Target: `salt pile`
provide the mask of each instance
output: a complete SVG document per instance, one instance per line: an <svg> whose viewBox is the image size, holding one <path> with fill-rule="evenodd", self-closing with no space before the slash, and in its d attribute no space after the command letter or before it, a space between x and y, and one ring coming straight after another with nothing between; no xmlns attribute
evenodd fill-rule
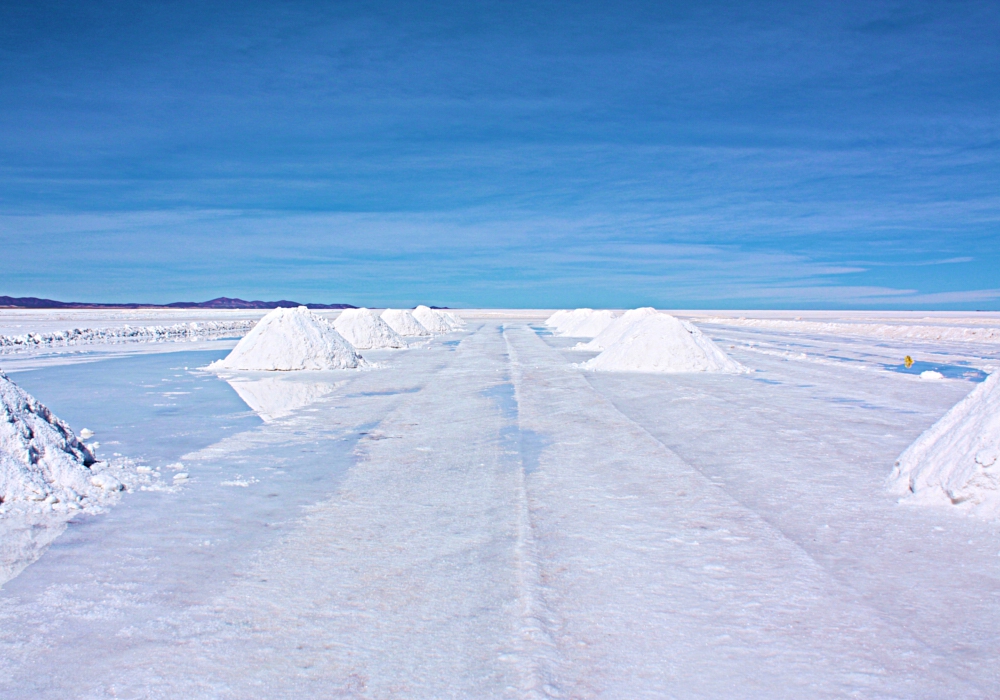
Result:
<svg viewBox="0 0 1000 700"><path fill-rule="evenodd" d="M617 318L617 314L608 310L597 310L591 312L578 320L564 325L558 334L573 337L595 337L605 330Z"/></svg>
<svg viewBox="0 0 1000 700"><path fill-rule="evenodd" d="M919 437L898 459L888 481L890 491L914 503L953 505L964 511L995 518L1000 516L1000 372L995 372Z"/></svg>
<svg viewBox="0 0 1000 700"><path fill-rule="evenodd" d="M579 308L571 311L565 310L555 312L546 322L557 334L561 334L563 330L569 327L577 325L595 311L589 308Z"/></svg>
<svg viewBox="0 0 1000 700"><path fill-rule="evenodd" d="M651 315L658 313L653 307L643 307L627 311L621 316L616 319L603 331L592 340L586 343L578 343L572 350L591 351L603 351L621 339L636 322Z"/></svg>
<svg viewBox="0 0 1000 700"><path fill-rule="evenodd" d="M356 368L365 364L355 350L336 330L334 326L305 307L275 309L262 318L250 333L244 337L227 357L211 364L209 370L262 370L267 371L324 370Z"/></svg>
<svg viewBox="0 0 1000 700"><path fill-rule="evenodd" d="M37 503L49 508L56 503L75 509L100 501L105 491L117 492L123 487L115 477L90 468L97 463L92 450L80 441L67 424L51 413L49 409L15 384L1 370L0 373L0 502L4 509L15 503Z"/></svg>
<svg viewBox="0 0 1000 700"><path fill-rule="evenodd" d="M705 372L738 373L750 371L730 358L713 342L692 325L667 314L657 313L635 322L620 339L597 356L578 366L584 369L598 371L622 371L668 373Z"/></svg>
<svg viewBox="0 0 1000 700"><path fill-rule="evenodd" d="M459 330L465 328L465 322L455 314L447 311L439 311L437 312L451 328L451 330Z"/></svg>
<svg viewBox="0 0 1000 700"><path fill-rule="evenodd" d="M406 341L375 313L367 308L345 309L334 322L334 328L349 342L356 348L363 349L396 348L403 348L407 346Z"/></svg>
<svg viewBox="0 0 1000 700"><path fill-rule="evenodd" d="M558 328L561 323L572 313L568 310L558 310L545 320L544 325L554 328Z"/></svg>
<svg viewBox="0 0 1000 700"><path fill-rule="evenodd" d="M431 333L448 333L452 331L451 325L445 320L439 312L423 305L419 305L412 312L414 318Z"/></svg>
<svg viewBox="0 0 1000 700"><path fill-rule="evenodd" d="M432 333L420 323L410 311L398 309L385 309L381 315L381 319L400 336L407 337L427 336Z"/></svg>

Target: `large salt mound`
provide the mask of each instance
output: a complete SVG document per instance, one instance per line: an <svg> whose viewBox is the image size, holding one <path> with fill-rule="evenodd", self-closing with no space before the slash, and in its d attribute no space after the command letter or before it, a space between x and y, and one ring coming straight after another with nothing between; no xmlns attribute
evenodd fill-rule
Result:
<svg viewBox="0 0 1000 700"><path fill-rule="evenodd" d="M262 370L267 371L322 370L356 368L363 365L364 361L350 344L328 322L304 307L275 309L262 318L258 323L237 345L227 357L211 364L209 368L213 370Z"/></svg>
<svg viewBox="0 0 1000 700"><path fill-rule="evenodd" d="M367 308L345 309L334 322L335 329L349 342L356 348L363 349L396 348L403 348L407 346L406 341L375 313Z"/></svg>
<svg viewBox="0 0 1000 700"><path fill-rule="evenodd" d="M561 325L558 334L562 336L577 337L588 337L592 338L597 336L613 323L617 316L614 312L607 310L588 310L590 313L582 314L575 319Z"/></svg>
<svg viewBox="0 0 1000 700"><path fill-rule="evenodd" d="M634 323L620 339L593 359L579 365L583 369L598 371L622 371L668 373L709 372L738 373L748 371L745 367L731 359L697 328L670 315L658 313Z"/></svg>
<svg viewBox="0 0 1000 700"><path fill-rule="evenodd" d="M395 309L390 308L383 311L380 318L388 324L395 332L401 336L406 337L427 336L431 334L429 330L422 325L409 310Z"/></svg>
<svg viewBox="0 0 1000 700"><path fill-rule="evenodd" d="M431 333L449 333L452 329L450 325L438 312L423 305L419 305L412 312L415 319Z"/></svg>
<svg viewBox="0 0 1000 700"><path fill-rule="evenodd" d="M597 336L587 343L578 343L572 350L591 351L603 351L621 339L636 322L651 315L658 313L653 307L643 307L627 311L615 320Z"/></svg>
<svg viewBox="0 0 1000 700"><path fill-rule="evenodd" d="M915 503L954 505L964 511L995 518L1000 516L1000 372L995 372L950 410L901 454L888 481L889 490Z"/></svg>
<svg viewBox="0 0 1000 700"><path fill-rule="evenodd" d="M42 404L11 381L0 371L0 484L0 500L5 506L19 502L54 500L68 504L78 504L81 497L98 501L103 490L117 491L122 488L120 482L108 474L97 474L89 468L97 462L90 449L79 440L67 424L54 415Z"/></svg>

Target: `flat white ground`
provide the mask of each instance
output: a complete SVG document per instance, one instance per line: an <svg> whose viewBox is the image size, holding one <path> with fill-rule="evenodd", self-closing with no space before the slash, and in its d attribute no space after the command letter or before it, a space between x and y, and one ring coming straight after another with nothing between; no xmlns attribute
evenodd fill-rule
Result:
<svg viewBox="0 0 1000 700"><path fill-rule="evenodd" d="M838 336L730 324L720 317L701 328L755 373L746 376L587 374L571 365L593 356L567 350L577 339L553 338L540 329L541 314L496 313L467 315L469 328L408 350L363 353L383 366L379 370L244 376L233 386L197 368L225 354L224 346L113 358L83 364L13 365L12 378L76 427L95 430L103 455L126 454L169 477L179 461L191 478L181 487L128 494L110 513L73 522L41 558L0 589L0 696L15 698L591 697L768 698L994 698L1000 696L1000 526L941 510L901 506L882 489L895 457L1000 361L1000 344L888 340L863 334ZM952 379L928 383L911 372L935 366ZM996 317L961 318L948 323L998 326ZM908 374L901 365L906 353L919 361Z"/></svg>

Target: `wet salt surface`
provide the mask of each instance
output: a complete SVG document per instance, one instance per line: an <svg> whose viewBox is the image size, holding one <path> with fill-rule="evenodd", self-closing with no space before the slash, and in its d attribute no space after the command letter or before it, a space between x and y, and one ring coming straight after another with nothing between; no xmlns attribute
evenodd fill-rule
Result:
<svg viewBox="0 0 1000 700"><path fill-rule="evenodd" d="M226 383L213 374L197 369L225 355L225 350L176 352L115 358L72 365L62 365L11 373L12 379L26 390L42 400L52 411L65 420L78 432L84 428L92 430L101 446L99 458L117 452L136 460L159 466L180 460L181 455L214 443L229 434L259 426L261 421Z"/></svg>

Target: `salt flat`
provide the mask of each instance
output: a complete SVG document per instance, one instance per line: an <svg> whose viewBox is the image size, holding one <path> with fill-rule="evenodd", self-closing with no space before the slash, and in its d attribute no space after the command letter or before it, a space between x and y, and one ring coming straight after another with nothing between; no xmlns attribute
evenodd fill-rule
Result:
<svg viewBox="0 0 1000 700"><path fill-rule="evenodd" d="M828 334L802 312L779 317L792 325L735 325L707 313L700 328L754 373L743 375L653 375L582 372L573 365L594 356L570 349L579 339L550 337L538 323L545 313L464 312L469 327L404 350L363 352L378 370L246 375L243 387L197 369L225 354L226 340L205 349L123 356L94 347L73 357L87 364L23 364L11 377L74 426L95 429L105 453L118 452L166 475L180 462L190 478L180 487L128 493L110 513L74 521L41 558L0 589L0 675L3 698L316 697L760 697L998 697L1000 691L995 655L1000 627L1000 549L997 522L896 503L883 486L897 455L1000 362L1000 344ZM948 368L945 381L927 382L901 364L907 353L921 363ZM941 318L923 325L996 326L997 320ZM831 320L870 323L868 315L839 315Z"/></svg>

